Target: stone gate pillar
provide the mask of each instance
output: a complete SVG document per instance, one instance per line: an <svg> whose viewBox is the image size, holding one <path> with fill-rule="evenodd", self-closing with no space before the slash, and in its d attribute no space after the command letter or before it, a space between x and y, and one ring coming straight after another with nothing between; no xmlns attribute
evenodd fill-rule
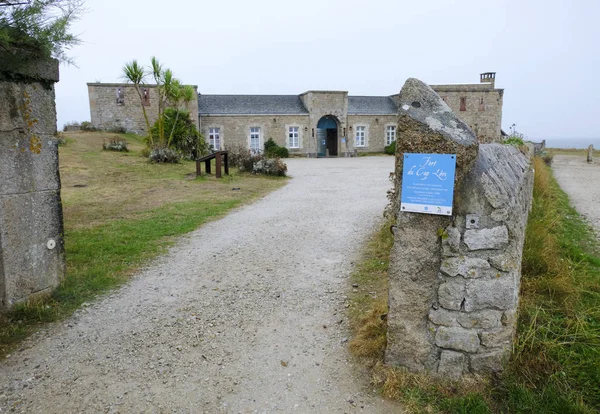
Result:
<svg viewBox="0 0 600 414"><path fill-rule="evenodd" d="M65 269L62 213L58 164L58 150L56 134L56 119L54 83L58 81L58 61L34 61L25 67L13 68L1 68L0 73L0 154L0 308L11 307L15 302L23 301L35 294L51 291L63 278Z"/></svg>
<svg viewBox="0 0 600 414"><path fill-rule="evenodd" d="M475 135L450 109L430 87L415 79L408 79L400 94L396 164L396 194L401 195L404 153L429 153L456 154L456 167L453 210L452 217L399 211L399 201L393 205L397 214L397 225L389 272L390 281L388 327L388 344L385 357L386 363L405 367L414 372L427 372L455 379L468 372L482 373L501 369L503 360L508 354L514 329L520 279L520 267L525 227L532 195L533 175L528 158L514 147L500 144L478 144Z"/></svg>

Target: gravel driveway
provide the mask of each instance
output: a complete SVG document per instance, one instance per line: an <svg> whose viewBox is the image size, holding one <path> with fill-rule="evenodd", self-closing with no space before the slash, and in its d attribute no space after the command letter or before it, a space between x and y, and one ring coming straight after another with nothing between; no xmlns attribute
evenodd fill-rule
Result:
<svg viewBox="0 0 600 414"><path fill-rule="evenodd" d="M380 222L390 183L387 176L394 166L392 156L330 159L289 159L289 172L293 179L283 188L196 231L181 240L170 252L139 273L126 287L77 312L71 319L38 333L0 365L0 411L57 413L88 412L154 413L165 412L195 413L308 412L330 413L355 412L396 412L400 410L373 393L363 370L351 361L345 345L349 334L344 310L349 274L366 239Z"/></svg>
<svg viewBox="0 0 600 414"><path fill-rule="evenodd" d="M598 236L600 237L600 167L597 160L591 164L586 163L586 155L568 155L556 154L552 166L556 179L561 187L568 195L572 204L578 212L584 216L595 228Z"/></svg>

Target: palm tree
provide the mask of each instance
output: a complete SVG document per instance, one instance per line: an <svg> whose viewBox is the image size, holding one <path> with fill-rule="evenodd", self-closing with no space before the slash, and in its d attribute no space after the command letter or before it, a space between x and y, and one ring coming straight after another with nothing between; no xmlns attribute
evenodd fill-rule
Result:
<svg viewBox="0 0 600 414"><path fill-rule="evenodd" d="M150 124L144 103L144 99L141 92L140 86L144 84L145 80L146 73L142 66L138 64L137 60L133 60L132 62L126 64L123 68L123 73L124 77L127 81L132 83L139 97L145 121L150 144L153 145L153 140L150 128Z"/></svg>

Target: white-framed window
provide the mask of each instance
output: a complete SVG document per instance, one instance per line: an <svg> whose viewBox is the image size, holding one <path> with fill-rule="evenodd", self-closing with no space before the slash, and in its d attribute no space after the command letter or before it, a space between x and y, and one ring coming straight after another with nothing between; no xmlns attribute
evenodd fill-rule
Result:
<svg viewBox="0 0 600 414"><path fill-rule="evenodd" d="M221 150L220 128L214 127L213 128L209 128L209 143L213 148L213 149L217 151Z"/></svg>
<svg viewBox="0 0 600 414"><path fill-rule="evenodd" d="M366 145L366 126L356 126L355 129L356 130L355 135L355 147L365 147Z"/></svg>
<svg viewBox="0 0 600 414"><path fill-rule="evenodd" d="M386 145L390 145L392 142L396 141L396 126L394 125L388 125L386 128Z"/></svg>
<svg viewBox="0 0 600 414"><path fill-rule="evenodd" d="M299 127L297 126L290 126L288 129L288 148L299 148Z"/></svg>
<svg viewBox="0 0 600 414"><path fill-rule="evenodd" d="M251 152L261 152L261 150L260 127L250 127L250 140L249 144Z"/></svg>

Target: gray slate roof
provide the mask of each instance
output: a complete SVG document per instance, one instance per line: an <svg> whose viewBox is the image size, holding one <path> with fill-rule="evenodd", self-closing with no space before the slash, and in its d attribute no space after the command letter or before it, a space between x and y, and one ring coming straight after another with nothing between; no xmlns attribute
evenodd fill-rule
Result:
<svg viewBox="0 0 600 414"><path fill-rule="evenodd" d="M351 115L363 114L370 115L383 115L385 114L396 115L398 111L397 106L391 98L387 96L348 96L348 114Z"/></svg>
<svg viewBox="0 0 600 414"><path fill-rule="evenodd" d="M230 115L253 114L259 115L274 114L309 114L303 103L298 95L206 95L200 94L198 97L198 106L200 115Z"/></svg>
<svg viewBox="0 0 600 414"><path fill-rule="evenodd" d="M265 115L284 115L307 114L309 113L298 95L207 95L199 94L198 99L198 106L200 115L244 115L248 114ZM353 115L361 114L370 115L397 115L397 108L393 100L387 96L348 96L348 114Z"/></svg>

